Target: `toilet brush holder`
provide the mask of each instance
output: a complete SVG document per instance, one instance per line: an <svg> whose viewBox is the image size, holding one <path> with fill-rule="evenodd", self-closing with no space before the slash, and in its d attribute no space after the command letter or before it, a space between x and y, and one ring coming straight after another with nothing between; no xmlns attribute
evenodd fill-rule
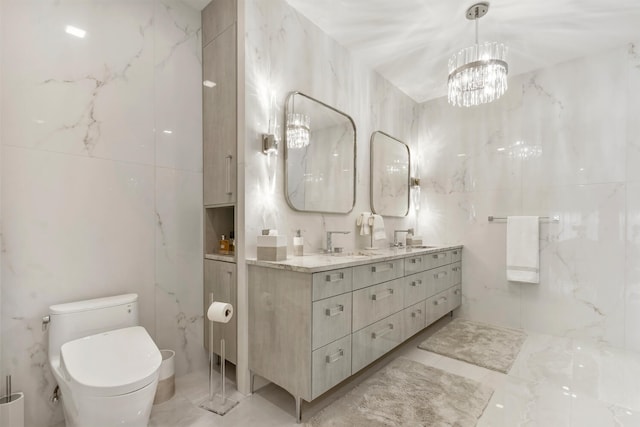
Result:
<svg viewBox="0 0 640 427"><path fill-rule="evenodd" d="M24 427L24 393L20 392L19 393L15 393L0 398L0 426L5 427Z"/></svg>
<svg viewBox="0 0 640 427"><path fill-rule="evenodd" d="M225 355L225 344L224 335L220 342L220 382L221 384L219 393L214 392L213 382L214 372L214 363L215 355L213 351L214 346L213 333L213 325L214 321L218 323L226 323L230 320L233 313L233 309L230 305L213 301L213 294L210 294L210 306L207 315L210 322L209 329L209 394L207 399L199 405L199 407L215 413L219 415L224 415L238 404L238 401L231 399L226 396Z"/></svg>

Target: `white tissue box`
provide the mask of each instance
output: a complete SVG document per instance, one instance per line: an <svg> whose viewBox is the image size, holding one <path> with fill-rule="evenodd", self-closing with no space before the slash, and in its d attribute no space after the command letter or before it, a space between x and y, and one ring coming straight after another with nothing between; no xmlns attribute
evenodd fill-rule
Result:
<svg viewBox="0 0 640 427"><path fill-rule="evenodd" d="M267 261L279 261L287 259L287 240L286 236L280 235L259 235L257 238L257 259Z"/></svg>

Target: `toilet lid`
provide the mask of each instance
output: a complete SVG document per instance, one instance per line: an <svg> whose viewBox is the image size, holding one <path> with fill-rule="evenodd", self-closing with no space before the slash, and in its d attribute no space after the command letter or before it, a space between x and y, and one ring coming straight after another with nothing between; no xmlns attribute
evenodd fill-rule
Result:
<svg viewBox="0 0 640 427"><path fill-rule="evenodd" d="M130 393L144 387L157 378L159 368L162 360L161 353L145 329L139 325L105 332L85 337L68 342L61 346L61 365L65 376L76 388L80 388L82 393L101 396L115 396Z"/></svg>

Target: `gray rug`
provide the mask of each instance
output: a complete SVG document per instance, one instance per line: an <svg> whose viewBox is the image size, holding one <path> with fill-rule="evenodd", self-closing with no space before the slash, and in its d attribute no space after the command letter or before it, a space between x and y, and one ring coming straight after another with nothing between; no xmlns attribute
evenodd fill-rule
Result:
<svg viewBox="0 0 640 427"><path fill-rule="evenodd" d="M503 328L461 319L455 319L417 346L422 349L467 362L496 371L507 373L513 364L526 338L526 334L521 331Z"/></svg>
<svg viewBox="0 0 640 427"><path fill-rule="evenodd" d="M403 358L398 358L363 382L339 400L330 405L306 423L306 427L399 426L397 427L439 426L474 427L483 412L494 390L475 381L434 368Z"/></svg>

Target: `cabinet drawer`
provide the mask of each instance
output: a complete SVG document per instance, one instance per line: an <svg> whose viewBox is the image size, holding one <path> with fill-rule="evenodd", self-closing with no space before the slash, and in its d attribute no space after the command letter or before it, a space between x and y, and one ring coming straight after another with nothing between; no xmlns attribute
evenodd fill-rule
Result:
<svg viewBox="0 0 640 427"><path fill-rule="evenodd" d="M403 340L406 340L426 327L426 301L421 301L421 302L403 310L403 319L404 323L403 336Z"/></svg>
<svg viewBox="0 0 640 427"><path fill-rule="evenodd" d="M455 263L450 265L450 271L451 269L450 276L450 285L453 286L461 283L462 275L462 264L461 262L457 262Z"/></svg>
<svg viewBox="0 0 640 427"><path fill-rule="evenodd" d="M443 266L450 263L450 252L445 251L441 252L427 254L425 256L425 263L427 269L431 269Z"/></svg>
<svg viewBox="0 0 640 427"><path fill-rule="evenodd" d="M404 305L403 288L404 278L391 281L372 286L353 292L353 330L356 331L378 320L388 316L403 309Z"/></svg>
<svg viewBox="0 0 640 427"><path fill-rule="evenodd" d="M323 272L313 274L313 284L312 297L313 301L352 291L352 271L351 267L346 269L334 270Z"/></svg>
<svg viewBox="0 0 640 427"><path fill-rule="evenodd" d="M345 294L317 301L313 303L312 346L314 350L348 334L351 332L352 293Z"/></svg>
<svg viewBox="0 0 640 427"><path fill-rule="evenodd" d="M407 275L423 271L429 268L427 264L427 255L416 255L404 259L405 275Z"/></svg>
<svg viewBox="0 0 640 427"><path fill-rule="evenodd" d="M446 291L441 292L430 298L426 302L427 324L430 324L437 320L443 316L450 311L449 308L450 304L449 302L451 298L448 290L444 290Z"/></svg>
<svg viewBox="0 0 640 427"><path fill-rule="evenodd" d="M429 282L430 289L432 293L428 296L434 295L447 289L451 286L450 271L451 273L449 266L445 266L427 271L426 277Z"/></svg>
<svg viewBox="0 0 640 427"><path fill-rule="evenodd" d="M460 306L462 301L462 285L457 285L452 287L448 290L449 294L448 299L448 311L452 311Z"/></svg>
<svg viewBox="0 0 640 427"><path fill-rule="evenodd" d="M427 298L427 296L434 293L431 288L431 283L427 278L427 274L424 272L412 275L404 277L404 307L408 307ZM428 294L428 287L431 292Z"/></svg>
<svg viewBox="0 0 640 427"><path fill-rule="evenodd" d="M402 342L402 311L375 323L357 332L352 335L352 373L355 373L380 357L398 345Z"/></svg>
<svg viewBox="0 0 640 427"><path fill-rule="evenodd" d="M448 252L450 252L450 262L460 262L462 259L462 250L460 247L459 249L455 249Z"/></svg>
<svg viewBox="0 0 640 427"><path fill-rule="evenodd" d="M353 268L353 289L356 290L368 286L395 279L404 275L404 259L399 259L397 260L387 261L378 263L359 266Z"/></svg>
<svg viewBox="0 0 640 427"><path fill-rule="evenodd" d="M318 349L312 352L312 399L314 399L343 380L351 375L351 334L347 336Z"/></svg>

